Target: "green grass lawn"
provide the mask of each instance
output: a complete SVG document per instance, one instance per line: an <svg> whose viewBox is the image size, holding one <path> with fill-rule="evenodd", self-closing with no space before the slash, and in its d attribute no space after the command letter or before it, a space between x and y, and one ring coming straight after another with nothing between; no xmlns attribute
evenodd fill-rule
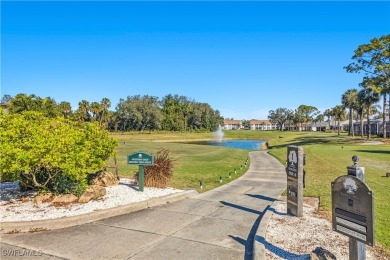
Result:
<svg viewBox="0 0 390 260"><path fill-rule="evenodd" d="M385 178L386 172L390 172L390 145L366 145L356 144L362 141L358 139L351 139L344 136L340 138L334 135L327 135L302 133L296 136L288 136L284 138L270 141L271 148L270 153L276 157L280 162L284 163L287 156L287 150L286 146L290 144L302 145L307 158L307 163L305 167L306 175L306 187L304 190L304 196L315 197L320 197L320 208L330 214L331 212L331 183L339 176L347 174L347 166L352 165L352 156L357 154L360 158L359 165L365 167L365 176L367 185L374 191L375 225L375 232L376 238L388 251L390 248L390 210L389 206L390 188L390 178Z"/></svg>
<svg viewBox="0 0 390 260"><path fill-rule="evenodd" d="M383 177L390 169L390 144L389 139L385 140L388 144L380 145L361 145L362 140L358 138L348 138L344 132L340 137L335 133L301 132L252 131L238 130L240 131L225 131L225 139L255 139L268 140L271 147L270 153L284 164L287 156L287 145L303 145L304 152L307 156L306 173L306 187L304 191L304 196L320 197L320 208L330 215L331 205L331 182L338 177L347 173L346 167L352 164L351 156L356 155L360 157L360 165L365 167L366 183L374 191L375 201L375 227L376 241L383 245L386 249L390 251L390 209L388 205L388 200L390 196L390 178ZM223 177L224 182L234 180L243 174L244 170L238 170L236 175L232 174L232 178L228 180L229 172L243 164L248 156L248 151L219 147L197 145L184 143L186 140L205 139L211 139L211 133L153 133L133 134L117 134L113 136L119 140L118 157L120 176L132 177L137 168L126 164L126 154L141 150L152 153L162 148L172 150L172 155L177 161L171 186L178 188L195 188L199 191L199 180L203 179L204 191L219 186L219 176ZM183 143L173 143L174 139L184 141ZM384 140L379 138L375 140Z"/></svg>
<svg viewBox="0 0 390 260"><path fill-rule="evenodd" d="M175 161L175 165L173 177L171 182L171 186L181 189L195 188L199 191L206 191L214 188L220 186L219 177L222 176L223 180L223 184L237 178L243 174L247 168L240 169L240 165L245 163L248 156L248 151L221 147L181 143L141 141L131 141L129 138L126 142L124 138L120 141L117 151L117 156L119 168L119 173L121 177L133 177L138 168L137 166L131 166L127 165L127 154L139 151L144 151L149 153L156 154L159 149L167 149L171 151L171 154ZM203 190L200 190L199 180L203 180ZM232 169L237 168L237 172L235 175ZM231 174L231 178L229 178L229 171Z"/></svg>

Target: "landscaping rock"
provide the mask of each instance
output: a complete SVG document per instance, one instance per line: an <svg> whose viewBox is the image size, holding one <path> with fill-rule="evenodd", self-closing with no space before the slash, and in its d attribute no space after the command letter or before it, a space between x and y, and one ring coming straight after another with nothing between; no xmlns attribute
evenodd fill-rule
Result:
<svg viewBox="0 0 390 260"><path fill-rule="evenodd" d="M26 185L25 181L26 183L27 181L25 177L24 178L24 183L23 181L19 181L19 190L23 192L32 190L32 188L30 186ZM20 178L22 179L23 177L21 176Z"/></svg>
<svg viewBox="0 0 390 260"><path fill-rule="evenodd" d="M52 201L53 197L52 199L52 194L48 193L49 194L44 194L38 195L33 199L34 203L39 204Z"/></svg>
<svg viewBox="0 0 390 260"><path fill-rule="evenodd" d="M109 172L103 171L101 171L94 174L90 174L88 177L88 181L89 185L96 185L104 187L119 185L119 180L117 179L115 175Z"/></svg>
<svg viewBox="0 0 390 260"><path fill-rule="evenodd" d="M96 185L93 185L86 189L85 191L79 199L78 202L82 203L86 203L90 201L90 200L97 199L102 197L106 194L106 190L104 187Z"/></svg>
<svg viewBox="0 0 390 260"><path fill-rule="evenodd" d="M310 257L311 260L336 260L336 258L332 253L325 249L321 247L316 247L316 249L311 252Z"/></svg>
<svg viewBox="0 0 390 260"><path fill-rule="evenodd" d="M52 201L53 204L62 205L70 204L78 201L78 197L72 194L66 194L64 195L59 195L55 197L54 198Z"/></svg>

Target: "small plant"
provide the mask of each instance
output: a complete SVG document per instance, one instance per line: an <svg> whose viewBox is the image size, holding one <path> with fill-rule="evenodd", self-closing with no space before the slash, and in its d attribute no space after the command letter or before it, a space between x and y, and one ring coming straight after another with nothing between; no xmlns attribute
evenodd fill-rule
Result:
<svg viewBox="0 0 390 260"><path fill-rule="evenodd" d="M154 166L145 166L144 175L144 186L149 187L166 188L170 181L173 174L174 160L171 156L170 151L165 149L163 149L158 151L154 161ZM134 178L138 181L139 179L139 172L137 171Z"/></svg>

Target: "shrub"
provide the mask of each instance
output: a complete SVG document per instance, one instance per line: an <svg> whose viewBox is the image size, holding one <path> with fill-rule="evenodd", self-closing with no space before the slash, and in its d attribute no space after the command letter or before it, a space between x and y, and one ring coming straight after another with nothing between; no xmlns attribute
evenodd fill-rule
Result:
<svg viewBox="0 0 390 260"><path fill-rule="evenodd" d="M86 178L88 172L94 172L102 168L108 158L112 155L117 144L116 140L108 136L108 132L104 130L96 123L79 123L60 118L50 119L37 112L25 112L21 114L14 114L0 115L0 155L0 181L12 181L19 180L23 187L51 191L55 193L71 193L80 194L87 186Z"/></svg>
<svg viewBox="0 0 390 260"><path fill-rule="evenodd" d="M170 150L163 149L158 151L155 157L153 166L145 166L144 173L144 186L149 187L166 188L170 181L173 174L174 161L170 154ZM135 175L137 183L139 179L139 172L137 171Z"/></svg>

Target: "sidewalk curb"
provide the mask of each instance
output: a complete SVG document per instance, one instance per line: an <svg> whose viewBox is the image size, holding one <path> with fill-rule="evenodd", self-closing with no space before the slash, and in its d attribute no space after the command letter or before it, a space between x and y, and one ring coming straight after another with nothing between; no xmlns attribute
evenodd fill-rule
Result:
<svg viewBox="0 0 390 260"><path fill-rule="evenodd" d="M280 198L277 199L279 200L276 200L268 207L261 220L257 230L254 237L253 244L253 252L252 259L255 260L261 260L266 259L265 247L264 243L266 243L265 240L268 223L273 213L273 210L275 210L274 206L278 203Z"/></svg>
<svg viewBox="0 0 390 260"><path fill-rule="evenodd" d="M159 206L168 203L177 202L194 196L199 193L195 190L189 190L181 192L161 197L152 198L148 200L135 203L102 210L92 212L76 216L54 219L30 221L6 222L0 222L0 234L7 234L25 232L31 232L44 231L54 229L58 229L80 225L104 219L137 211L151 207Z"/></svg>

